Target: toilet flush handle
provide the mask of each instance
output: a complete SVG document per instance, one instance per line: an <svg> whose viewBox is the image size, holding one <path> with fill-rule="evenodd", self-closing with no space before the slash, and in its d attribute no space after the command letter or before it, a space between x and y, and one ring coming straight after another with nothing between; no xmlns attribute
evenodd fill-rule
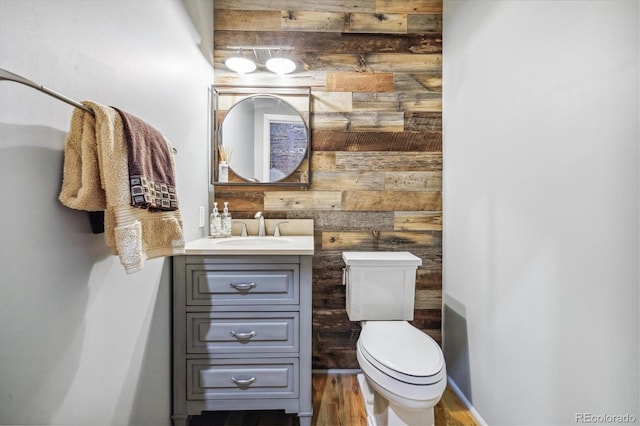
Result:
<svg viewBox="0 0 640 426"><path fill-rule="evenodd" d="M347 285L348 275L350 271L349 265L348 267L342 268L343 273L342 278L342 285Z"/></svg>

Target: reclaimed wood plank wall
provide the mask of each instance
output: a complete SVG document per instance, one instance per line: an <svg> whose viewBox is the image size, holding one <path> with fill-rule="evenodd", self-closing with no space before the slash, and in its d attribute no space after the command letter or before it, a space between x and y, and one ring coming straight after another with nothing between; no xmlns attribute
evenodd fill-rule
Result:
<svg viewBox="0 0 640 426"><path fill-rule="evenodd" d="M313 270L313 368L358 368L354 347L360 330L358 323L348 321L345 309L345 290L342 284L342 251L367 250L410 251L423 259L423 265L418 269L414 325L441 341L442 253L442 98L441 94L442 62L442 0L214 0L214 80L216 84L312 86L311 131L312 135L311 186L306 190L266 186L216 186L214 190L216 201L229 201L235 218L248 218L261 209L268 218L313 218L315 222L316 251ZM222 61L235 53L227 46L294 46L292 57L297 64L297 71L282 78L260 68L253 74L242 76L225 69Z"/></svg>

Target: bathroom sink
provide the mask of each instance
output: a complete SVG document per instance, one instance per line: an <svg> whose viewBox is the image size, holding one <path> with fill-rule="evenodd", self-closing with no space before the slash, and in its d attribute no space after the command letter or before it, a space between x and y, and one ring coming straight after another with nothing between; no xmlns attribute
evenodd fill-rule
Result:
<svg viewBox="0 0 640 426"><path fill-rule="evenodd" d="M308 255L314 253L314 239L313 235L274 237L267 236L263 237L251 236L246 237L236 236L225 238L203 238L187 243L185 249L185 254L202 254L206 255L210 254L231 255Z"/></svg>
<svg viewBox="0 0 640 426"><path fill-rule="evenodd" d="M292 240L285 237L233 237L229 238L217 239L214 244L223 245L227 247L240 247L244 248L248 247L253 248L265 248L280 247L286 244L290 244Z"/></svg>

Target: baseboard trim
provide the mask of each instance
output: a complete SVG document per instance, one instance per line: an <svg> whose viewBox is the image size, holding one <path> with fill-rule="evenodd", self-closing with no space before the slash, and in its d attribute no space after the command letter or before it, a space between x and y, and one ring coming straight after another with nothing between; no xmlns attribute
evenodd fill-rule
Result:
<svg viewBox="0 0 640 426"><path fill-rule="evenodd" d="M477 411L466 397L462 392L455 382L454 382L449 375L447 378L447 382L456 395L469 411L471 414L481 426L488 426L488 424Z"/></svg>

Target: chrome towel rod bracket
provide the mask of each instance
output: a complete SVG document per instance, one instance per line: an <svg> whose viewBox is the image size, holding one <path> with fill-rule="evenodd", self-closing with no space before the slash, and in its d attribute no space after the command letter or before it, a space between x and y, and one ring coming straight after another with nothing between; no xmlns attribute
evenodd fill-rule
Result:
<svg viewBox="0 0 640 426"><path fill-rule="evenodd" d="M57 92L35 82L19 75L11 72L4 69L0 68L0 80L6 80L16 82L31 87L66 103L75 107L83 110L95 116L95 113L89 108L80 103ZM173 146L173 153L176 154L177 150Z"/></svg>

